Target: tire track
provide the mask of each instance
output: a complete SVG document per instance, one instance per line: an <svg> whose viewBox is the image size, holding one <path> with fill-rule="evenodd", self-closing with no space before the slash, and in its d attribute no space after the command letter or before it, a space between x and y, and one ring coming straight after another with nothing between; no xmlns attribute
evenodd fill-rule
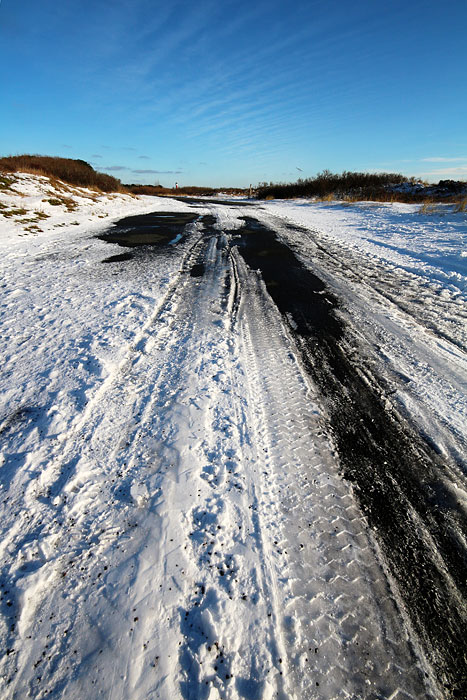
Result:
<svg viewBox="0 0 467 700"><path fill-rule="evenodd" d="M396 697L404 692L410 697L431 697L423 676L428 671L408 643L408 630L403 624L381 564L380 554L347 484L336 473L335 459L324 436L325 425L317 405L317 397L296 360L296 351L259 277L248 271L240 257L236 254L243 297L240 315L245 356L249 358L250 399L256 407L258 422L256 444L262 447L262 512L273 514L263 528L269 535L273 577L276 581L278 619L287 652L290 696L300 698L369 697Z"/></svg>

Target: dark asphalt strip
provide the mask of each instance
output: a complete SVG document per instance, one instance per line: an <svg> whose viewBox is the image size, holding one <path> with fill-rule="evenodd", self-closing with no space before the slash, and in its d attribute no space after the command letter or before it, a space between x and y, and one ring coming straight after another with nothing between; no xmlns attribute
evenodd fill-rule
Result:
<svg viewBox="0 0 467 700"><path fill-rule="evenodd" d="M231 232L233 243L251 269L260 271L270 295L290 325L308 372L319 389L327 412L344 477L353 483L362 508L381 545L391 573L396 581L412 623L447 698L467 698L466 634L467 628L466 592L467 564L465 545L467 528L457 503L447 489L443 477L447 466L420 434L401 417L386 410L382 398L384 388L378 378L360 364L348 339L348 331L335 313L339 301L326 288L323 282L303 266L291 250L278 239L274 232L252 218L245 218L245 227Z"/></svg>

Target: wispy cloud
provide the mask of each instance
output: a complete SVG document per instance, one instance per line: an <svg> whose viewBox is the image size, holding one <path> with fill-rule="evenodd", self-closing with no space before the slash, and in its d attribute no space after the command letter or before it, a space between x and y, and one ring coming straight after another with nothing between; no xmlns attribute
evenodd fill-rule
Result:
<svg viewBox="0 0 467 700"><path fill-rule="evenodd" d="M438 177L448 179L460 178L463 179L467 178L467 164L462 166L442 168L422 173L423 177Z"/></svg>
<svg viewBox="0 0 467 700"><path fill-rule="evenodd" d="M181 170L164 170L142 169L132 169L131 172L137 174L181 174L184 172Z"/></svg>
<svg viewBox="0 0 467 700"><path fill-rule="evenodd" d="M327 130L332 133L336 123L335 94L351 103L356 88L352 82L334 84L333 76L317 67L327 65L328 57L341 54L343 47L363 30L368 31L368 19L352 28L332 12L309 19L306 7L291 12L293 31L286 31L288 20L279 18L266 0L238 4L237 0L205 0L200 4L176 0L156 12L149 11L151 0L142 0L137 4L121 0L119 14L107 9L104 22L111 25L103 55L109 58L109 68L102 69L102 63L95 61L88 69L93 73L91 83L97 100L114 101L120 104L122 94L126 96L125 105L131 105L131 117L145 128L149 124L171 133L167 123L183 131L184 139L192 143L203 139L217 150L218 141L224 154L237 156L239 141L244 155L264 154L266 143L280 153L298 138L296 134L309 133L312 120L323 113L327 119ZM255 25L260 26L256 42L242 40ZM361 42L359 61L365 56L365 42ZM122 106L118 118L124 117L128 106ZM123 42L127 48L123 59L121 49ZM149 156L136 156L149 161ZM314 95L320 95L319 104Z"/></svg>
<svg viewBox="0 0 467 700"><path fill-rule="evenodd" d="M421 158L421 162L448 163L451 162L467 162L467 155L462 157L433 157Z"/></svg>
<svg viewBox="0 0 467 700"><path fill-rule="evenodd" d="M121 165L113 165L109 166L100 166L99 169L103 171L110 172L120 172L124 171L135 174L140 175L178 175L183 173L184 171L180 169L172 170L144 169L134 169L130 167Z"/></svg>
<svg viewBox="0 0 467 700"><path fill-rule="evenodd" d="M101 159L103 156L99 154L92 154L92 156L90 157L94 158Z"/></svg>
<svg viewBox="0 0 467 700"><path fill-rule="evenodd" d="M110 166L103 167L100 169L110 172L117 172L126 170L130 170L125 166L117 165L114 165Z"/></svg>

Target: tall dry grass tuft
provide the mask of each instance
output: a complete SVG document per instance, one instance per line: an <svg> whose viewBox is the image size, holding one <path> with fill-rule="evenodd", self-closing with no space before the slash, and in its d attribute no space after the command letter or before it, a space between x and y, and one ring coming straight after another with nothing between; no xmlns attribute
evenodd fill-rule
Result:
<svg viewBox="0 0 467 700"><path fill-rule="evenodd" d="M432 198L427 198L422 204L419 210L419 213L422 214L427 215L434 214L438 212L438 207L437 205Z"/></svg>
<svg viewBox="0 0 467 700"><path fill-rule="evenodd" d="M456 204L454 210L455 213L463 213L467 212L467 197L465 197Z"/></svg>

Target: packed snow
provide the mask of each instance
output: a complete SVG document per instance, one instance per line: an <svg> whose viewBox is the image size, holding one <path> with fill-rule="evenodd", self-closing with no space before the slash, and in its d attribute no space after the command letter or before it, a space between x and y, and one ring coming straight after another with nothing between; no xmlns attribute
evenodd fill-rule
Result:
<svg viewBox="0 0 467 700"><path fill-rule="evenodd" d="M437 683L410 626L374 536L341 472L317 392L304 370L288 330L257 273L248 269L236 250L227 256L227 239L246 215L271 223L311 270L319 258L328 284L342 300L342 317L350 316L374 351L378 370L393 384L395 400L451 463L450 486L465 508L466 344L467 216L445 205L432 215L419 213L420 206L291 202L188 203L168 198L105 195L66 186L58 192L45 177L15 174L10 188L0 190L1 348L2 359L0 429L1 521L0 631L4 652L0 677L1 697L260 699L279 698L437 698ZM162 250L111 263L101 262L125 250L95 237L124 216L156 212L195 212L199 218ZM190 266L202 261L207 271L201 276L189 275ZM202 219L213 216L211 236L207 236Z"/></svg>

